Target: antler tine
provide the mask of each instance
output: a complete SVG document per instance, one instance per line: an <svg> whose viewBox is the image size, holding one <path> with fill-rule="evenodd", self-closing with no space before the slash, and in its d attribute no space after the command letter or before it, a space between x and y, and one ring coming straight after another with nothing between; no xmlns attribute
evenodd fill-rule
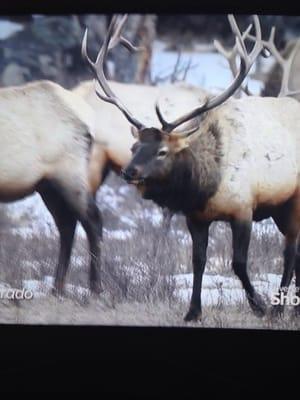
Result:
<svg viewBox="0 0 300 400"><path fill-rule="evenodd" d="M119 43L123 45L128 50L134 52L141 51L145 50L144 47L135 46L127 39L123 36L121 34L125 24L128 18L128 14L124 14L124 16L120 16L116 15L116 19L115 24L117 23L117 20L119 17L120 21L118 25L116 25L115 31L112 38L110 40L108 50L110 50L115 47Z"/></svg>
<svg viewBox="0 0 300 400"><path fill-rule="evenodd" d="M244 41L245 40L242 36L239 30L233 15L228 17L231 23L232 29L236 36L237 44L237 49L240 55L240 57L244 59L246 65L246 69L249 71L251 67L263 48L260 23L257 15L253 16L255 32L255 43L252 50L248 56Z"/></svg>
<svg viewBox="0 0 300 400"><path fill-rule="evenodd" d="M228 17L231 28L236 38L237 50L240 56L240 66L239 71L233 81L224 92L211 99L209 99L201 106L170 123L165 121L157 104L156 111L159 119L163 125L163 128L166 133L170 133L178 126L220 105L228 99L241 85L257 57L263 48L261 37L261 30L259 20L256 15L253 16L256 40L251 53L248 55L241 33L233 15L229 15Z"/></svg>
<svg viewBox="0 0 300 400"><path fill-rule="evenodd" d="M281 97L291 95L299 94L300 91L290 91L288 85L292 64L294 60L296 54L299 49L300 45L300 41L298 41L291 52L287 59L286 59L282 65L283 73L280 91L279 92L278 97Z"/></svg>
<svg viewBox="0 0 300 400"><path fill-rule="evenodd" d="M288 85L289 78L293 61L298 50L300 46L300 39L296 44L287 59L284 59L278 50L275 44L275 35L276 29L273 25L270 32L269 39L266 41L262 40L263 45L274 57L282 69L282 77L281 86L278 95L278 97L288 96L292 96L300 93L300 90L292 91L289 90ZM248 38L252 41L256 39L249 33Z"/></svg>
<svg viewBox="0 0 300 400"><path fill-rule="evenodd" d="M230 69L232 73L233 77L235 77L237 73L236 58L238 54L237 44L234 45L232 49L227 50L216 38L214 41L214 45L217 51L227 59ZM247 29L246 29L242 35L242 40L244 41L247 37L253 26L253 24L250 24ZM241 86L241 90L245 92L247 95L251 95L247 85L245 87Z"/></svg>
<svg viewBox="0 0 300 400"><path fill-rule="evenodd" d="M86 29L82 43L82 56L87 62L92 72L103 91L105 95L101 94L96 88L95 90L98 97L102 100L117 106L131 124L132 124L139 130L145 127L143 124L135 118L116 96L109 86L104 73L104 64L108 51L115 47L120 43L129 49L135 49L135 47L127 40L121 36L121 33L128 16L125 14L124 16L114 15L110 24L101 49L100 49L95 62L90 59L87 53L87 38L88 32Z"/></svg>
<svg viewBox="0 0 300 400"><path fill-rule="evenodd" d="M277 60L280 65L283 65L285 60L283 58L278 50L275 45L275 37L276 29L274 25L271 29L270 33L269 38L268 40L263 40L261 41L264 47L268 49L273 55ZM252 40L253 42L255 39L256 38L252 35L248 34L248 39Z"/></svg>

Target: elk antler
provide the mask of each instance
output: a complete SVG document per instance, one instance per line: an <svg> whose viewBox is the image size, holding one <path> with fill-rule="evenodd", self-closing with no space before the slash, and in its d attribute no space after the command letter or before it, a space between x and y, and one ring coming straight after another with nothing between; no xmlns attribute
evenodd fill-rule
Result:
<svg viewBox="0 0 300 400"><path fill-rule="evenodd" d="M231 71L234 78L237 74L237 70L236 59L238 55L238 47L236 43L233 48L230 50L225 49L223 45L221 44L219 40L215 39L213 43L215 48L218 52L220 54L227 59ZM245 40L250 32L252 28L252 24L250 24L246 30L242 35L242 39ZM248 96L253 94L249 91L248 85L244 86L246 87L241 86L240 89L245 92Z"/></svg>
<svg viewBox="0 0 300 400"><path fill-rule="evenodd" d="M130 51L139 51L141 48L133 46L130 42L121 35L125 23L129 15L126 14L122 16L118 15L114 15L110 24L102 46L99 52L95 63L90 59L87 53L87 36L88 32L86 29L82 43L82 55L88 64L91 70L103 91L106 95L100 94L96 88L96 93L98 97L107 102L116 105L131 124L135 126L139 130L145 127L141 122L137 120L115 95L109 86L104 73L104 64L108 51L115 47L120 43Z"/></svg>
<svg viewBox="0 0 300 400"><path fill-rule="evenodd" d="M282 97L286 96L299 94L300 90L296 91L290 91L288 87L288 83L292 65L294 59L296 54L300 47L300 40L298 40L290 54L287 59L284 59L280 53L275 45L275 35L276 27L272 26L269 38L267 41L263 40L262 41L263 46L273 55L278 63L282 69L282 78L281 85L278 97ZM248 38L253 41L256 39L252 35L248 34Z"/></svg>
<svg viewBox="0 0 300 400"><path fill-rule="evenodd" d="M255 31L255 43L251 52L248 55L243 38L233 15L228 15L229 22L236 39L237 50L240 57L240 68L235 78L228 88L222 93L211 99L209 99L201 106L170 123L164 119L159 108L158 104L156 104L156 113L162 125L163 130L167 133L171 132L178 126L220 105L226 101L241 85L253 64L263 48L261 37L261 29L258 17L257 15L253 16Z"/></svg>

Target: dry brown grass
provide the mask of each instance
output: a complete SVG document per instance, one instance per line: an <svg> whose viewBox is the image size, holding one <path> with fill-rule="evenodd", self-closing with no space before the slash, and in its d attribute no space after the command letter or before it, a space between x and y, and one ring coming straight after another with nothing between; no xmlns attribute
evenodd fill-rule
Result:
<svg viewBox="0 0 300 400"><path fill-rule="evenodd" d="M133 221L135 226L127 228L132 234L125 240L119 240L105 234L102 246L102 274L105 292L98 301L88 298L69 298L59 301L49 297L19 304L0 304L0 322L42 323L111 324L183 326L183 316L189 306L176 298L176 283L173 275L180 273L188 273L192 271L191 253L191 241L182 216L173 217L170 230L167 235L162 231L161 226L152 223L150 218L145 218L145 212L149 215L158 209L151 203L143 201L134 190L126 190L117 212L107 207L105 201L99 196L99 206L104 212L104 227L112 231L125 227L119 217L125 215ZM43 280L45 276L54 276L58 250L58 238L55 228L51 237L38 233L35 237L29 238L20 237L9 228L14 225L18 227L18 220L10 226L9 216L1 214L5 229L0 230L0 282L4 282L16 288L22 288L23 281L28 279ZM234 307L221 305L212 307L203 307L203 322L194 326L267 328L284 329L297 329L299 324L289 313L280 323L270 322L267 317L261 320L256 318L249 309L248 304L238 304ZM262 273L282 273L282 237L277 231L259 232L254 229L252 236L249 255L249 266L250 276L257 278ZM231 265L231 233L229 227L223 223L211 225L208 253L209 261L205 272L209 273L233 276ZM67 283L87 288L88 284L88 262L89 256L85 238L77 236L73 252L72 263L67 276ZM113 193L120 193L121 182L115 175L108 180Z"/></svg>
<svg viewBox="0 0 300 400"><path fill-rule="evenodd" d="M290 330L300 330L300 320L293 317L292 309L287 309L283 319L273 320L268 316L261 318L255 317L249 308L247 303L231 306L221 309L217 306L206 307L203 312L203 317L201 322L184 323L183 318L188 305L183 302L177 301L175 305L164 302L123 302L116 304L111 303L105 296L97 300L92 298L85 304L69 299L58 299L51 296L49 297L23 302L17 306L12 303L6 304L0 304L0 323L21 324L90 325L133 326L182 327L201 328L201 327L224 328L259 329Z"/></svg>

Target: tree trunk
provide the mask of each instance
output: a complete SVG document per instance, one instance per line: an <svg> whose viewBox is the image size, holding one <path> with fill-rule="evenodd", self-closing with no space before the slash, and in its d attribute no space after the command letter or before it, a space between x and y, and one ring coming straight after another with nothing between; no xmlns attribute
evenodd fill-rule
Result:
<svg viewBox="0 0 300 400"><path fill-rule="evenodd" d="M156 16L147 14L149 15L130 15L128 18L123 35L134 45L143 47L145 49L132 54L126 49L120 46L112 51L112 56L114 63L114 72L112 78L115 80L122 82L149 83L150 81L150 73L152 50L152 45L156 35Z"/></svg>

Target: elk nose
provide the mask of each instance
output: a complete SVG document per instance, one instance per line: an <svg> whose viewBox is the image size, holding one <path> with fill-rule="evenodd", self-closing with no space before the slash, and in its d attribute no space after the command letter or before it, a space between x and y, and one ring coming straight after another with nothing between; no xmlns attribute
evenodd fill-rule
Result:
<svg viewBox="0 0 300 400"><path fill-rule="evenodd" d="M124 179L131 180L137 178L139 176L140 170L137 166L131 166L124 169L122 169L121 174Z"/></svg>

